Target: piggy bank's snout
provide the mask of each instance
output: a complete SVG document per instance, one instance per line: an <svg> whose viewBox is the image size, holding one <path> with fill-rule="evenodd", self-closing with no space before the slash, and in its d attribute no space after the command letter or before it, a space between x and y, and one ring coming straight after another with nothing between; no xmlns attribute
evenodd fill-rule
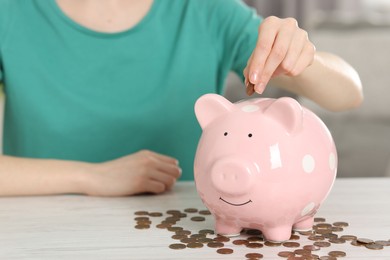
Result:
<svg viewBox="0 0 390 260"><path fill-rule="evenodd" d="M222 193L228 195L242 195L249 192L248 191L254 183L254 176L257 169L254 165L244 160L239 160L235 158L225 158L214 163L211 172L211 177L212 183L217 190Z"/></svg>

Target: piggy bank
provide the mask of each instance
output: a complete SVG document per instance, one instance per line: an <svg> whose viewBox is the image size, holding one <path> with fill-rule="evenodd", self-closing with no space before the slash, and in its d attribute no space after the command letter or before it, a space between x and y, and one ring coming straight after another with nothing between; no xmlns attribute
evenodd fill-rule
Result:
<svg viewBox="0 0 390 260"><path fill-rule="evenodd" d="M335 179L337 170L337 155L335 145L331 135L324 123L311 111L301 106L296 100L286 97L275 99L259 98L233 103L218 94L207 94L196 100L195 113L203 132L198 144L194 164L194 176L197 191L203 202L215 218L215 231L219 234L230 236L238 235L243 228L257 229L262 231L264 238L270 241L284 241L290 238L292 229L300 231L311 230L315 213L330 191Z"/></svg>

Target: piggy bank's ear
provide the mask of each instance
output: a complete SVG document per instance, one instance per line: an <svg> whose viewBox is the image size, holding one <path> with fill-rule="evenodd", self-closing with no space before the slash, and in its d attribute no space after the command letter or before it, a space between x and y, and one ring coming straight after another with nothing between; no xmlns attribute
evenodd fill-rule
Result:
<svg viewBox="0 0 390 260"><path fill-rule="evenodd" d="M205 94L198 99L195 104L195 113L198 121L202 129L203 129L211 122L216 118L232 110L234 106L233 104L221 95L213 94Z"/></svg>
<svg viewBox="0 0 390 260"><path fill-rule="evenodd" d="M299 103L295 99L287 97L283 97L275 100L265 111L264 114L274 119L280 123L286 129L289 134L293 134L301 130L303 125L303 109Z"/></svg>

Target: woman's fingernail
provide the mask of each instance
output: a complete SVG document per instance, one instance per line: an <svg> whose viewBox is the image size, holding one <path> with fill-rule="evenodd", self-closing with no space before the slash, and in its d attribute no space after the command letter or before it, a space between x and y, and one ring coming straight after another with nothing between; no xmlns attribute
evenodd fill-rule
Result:
<svg viewBox="0 0 390 260"><path fill-rule="evenodd" d="M255 85L255 91L260 94L261 94L263 93L265 88L265 84L261 82L261 83Z"/></svg>
<svg viewBox="0 0 390 260"><path fill-rule="evenodd" d="M258 73L254 72L252 73L251 73L250 77L250 81L251 83L256 84L258 79Z"/></svg>

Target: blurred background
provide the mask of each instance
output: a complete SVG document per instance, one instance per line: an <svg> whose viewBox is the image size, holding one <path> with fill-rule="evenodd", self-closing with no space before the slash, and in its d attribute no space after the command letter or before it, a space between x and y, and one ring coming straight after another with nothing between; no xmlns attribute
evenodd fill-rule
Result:
<svg viewBox="0 0 390 260"><path fill-rule="evenodd" d="M356 69L360 75L363 84L365 100L361 107L353 111L338 113L334 113L324 110L308 100L298 98L301 103L312 110L321 117L332 133L338 150L339 162L338 177L390 176L390 36L390 0L250 0L245 0L247 4L256 8L258 13L264 17L272 15L280 17L293 17L297 19L301 27L308 31L310 38L319 50L332 52L342 57ZM228 99L235 101L246 97L244 87L238 88L241 83L236 75L232 74L229 77L225 94ZM289 95L269 86L263 96L275 97ZM0 118L2 116L3 97L0 93ZM0 131L2 128L2 120L0 120Z"/></svg>
<svg viewBox="0 0 390 260"><path fill-rule="evenodd" d="M369 177L390 176L390 0L251 0L247 0L246 3L256 8L259 14L264 17L272 15L280 17L293 17L297 19L301 27L308 31L310 39L316 46L317 50L332 52L342 57L356 69L360 75L363 85L365 98L362 107L352 111L337 113L326 111L308 100L298 98L299 102L314 111L325 123L331 131L337 147L339 160L338 177ZM238 89L236 84L241 84L233 73L229 77L225 95L228 99L235 101L246 97L244 87ZM263 96L275 97L289 95L269 86Z"/></svg>

